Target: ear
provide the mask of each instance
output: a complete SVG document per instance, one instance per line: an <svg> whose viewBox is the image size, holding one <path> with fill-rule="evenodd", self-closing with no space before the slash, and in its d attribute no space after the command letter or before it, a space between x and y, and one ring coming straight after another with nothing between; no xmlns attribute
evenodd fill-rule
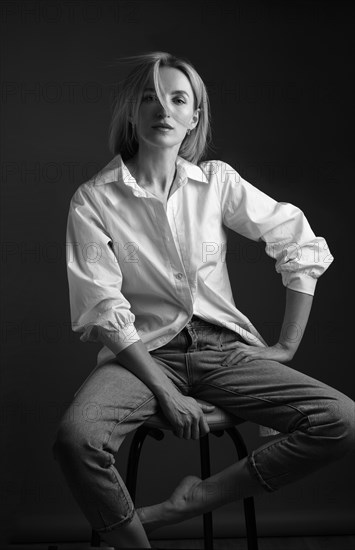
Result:
<svg viewBox="0 0 355 550"><path fill-rule="evenodd" d="M199 120L200 108L199 108L195 110L193 116L192 115L191 126L192 126L191 129L194 129L197 125Z"/></svg>

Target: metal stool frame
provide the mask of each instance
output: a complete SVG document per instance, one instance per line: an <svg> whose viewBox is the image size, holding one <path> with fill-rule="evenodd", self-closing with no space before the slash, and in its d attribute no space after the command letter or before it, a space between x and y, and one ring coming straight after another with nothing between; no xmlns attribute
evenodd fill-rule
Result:
<svg viewBox="0 0 355 550"><path fill-rule="evenodd" d="M134 504L136 499L137 480L139 461L144 441L147 436L151 436L158 441L162 440L164 436L163 430L143 425L137 429L130 446L126 478L126 485ZM248 550L258 550L258 544L254 500L253 496L243 499L246 530L247 546ZM216 429L210 428L213 435L220 437L226 432L231 438L234 444L237 454L239 460L248 455L247 447L238 429L234 426L223 429ZM200 450L201 478L204 479L210 477L210 450L209 433L199 439ZM204 550L213 550L213 523L212 512L203 514ZM91 545L100 547L100 537L98 532L92 530Z"/></svg>

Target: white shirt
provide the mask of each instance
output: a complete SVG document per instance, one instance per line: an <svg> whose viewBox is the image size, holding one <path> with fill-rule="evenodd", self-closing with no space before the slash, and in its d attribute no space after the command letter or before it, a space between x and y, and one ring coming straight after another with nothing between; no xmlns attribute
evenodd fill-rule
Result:
<svg viewBox="0 0 355 550"><path fill-rule="evenodd" d="M178 156L176 162L176 172L166 209L161 201L146 189L139 186L120 156L116 155L101 172L78 187L70 202L67 229L67 263L72 329L81 334L80 340L105 343L97 356L98 365L141 338L148 351L164 346L179 333L194 314L212 323L226 327L240 334L246 342L259 346L268 345L249 319L239 310L234 302L225 259L227 236L226 227L254 241L264 240L266 254L275 259L275 269L281 275L283 285L291 289L313 295L318 277L327 269L333 260L324 238L315 236L303 212L293 204L276 201L243 179L233 167L220 160L204 161L197 166Z"/></svg>

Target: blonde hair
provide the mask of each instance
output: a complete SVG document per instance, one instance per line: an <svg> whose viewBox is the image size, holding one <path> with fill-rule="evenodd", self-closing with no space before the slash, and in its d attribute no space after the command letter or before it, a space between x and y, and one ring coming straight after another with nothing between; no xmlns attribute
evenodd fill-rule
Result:
<svg viewBox="0 0 355 550"><path fill-rule="evenodd" d="M205 85L196 70L188 60L163 52L157 51L121 58L117 61L132 63L137 65L122 82L122 87L115 98L109 133L109 149L113 155L120 153L124 162L135 154L138 149L138 143L135 126L131 123L130 118L136 120L144 89L151 75L153 74L155 90L158 98L168 113L169 109L161 92L162 87L159 72L159 67L173 67L183 72L190 82L194 96L194 110L199 109L199 119L196 127L182 141L178 154L185 159L196 164L205 156L211 140L210 113L208 94ZM178 116L174 116L178 121Z"/></svg>

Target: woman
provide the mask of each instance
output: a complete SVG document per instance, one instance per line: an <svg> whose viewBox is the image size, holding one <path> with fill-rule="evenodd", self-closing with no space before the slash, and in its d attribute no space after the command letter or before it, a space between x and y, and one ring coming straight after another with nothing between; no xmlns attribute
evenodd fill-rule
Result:
<svg viewBox="0 0 355 550"><path fill-rule="evenodd" d="M68 276L73 330L82 333L81 340L103 343L95 368L83 383L61 421L53 452L82 511L103 540L114 546L150 548L147 534L163 525L179 522L237 499L273 491L337 459L354 447L354 402L341 392L285 365L294 357L307 324L317 279L333 260L322 237L316 237L302 211L292 204L277 202L241 178L234 168L222 161L201 161L210 138L208 97L204 84L192 64L162 51L131 57L137 65L122 85L113 116L109 141L115 158L95 177L79 186L71 201L68 220ZM209 431L205 416L216 405L279 434L247 457L206 480L193 476L185 477L166 502L136 510L113 461L125 436L160 409L180 438L197 439ZM263 240L286 289L286 311L279 340L269 346L234 303L225 260L225 226L255 241ZM200 406L194 398L205 400L212 406Z"/></svg>

